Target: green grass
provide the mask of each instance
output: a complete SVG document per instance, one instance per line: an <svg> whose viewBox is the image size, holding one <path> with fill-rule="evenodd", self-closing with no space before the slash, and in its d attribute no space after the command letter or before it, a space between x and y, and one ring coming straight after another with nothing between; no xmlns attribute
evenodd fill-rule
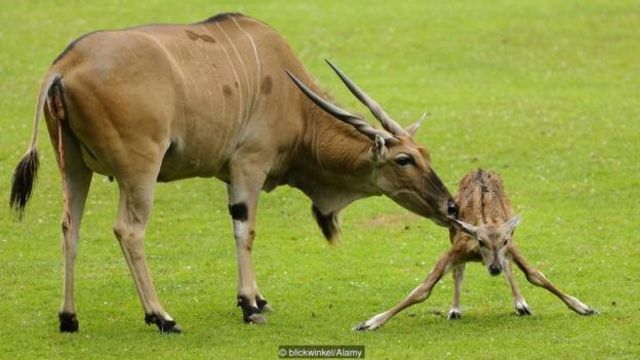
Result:
<svg viewBox="0 0 640 360"><path fill-rule="evenodd" d="M429 300L398 315L383 328L373 333L354 333L349 328L397 302L424 277L440 253L448 247L447 232L382 198L363 199L343 212L343 242L335 248L326 244L311 218L309 201L300 193L285 187L261 197L254 257L259 285L275 309L265 327L243 325L235 301L235 253L223 184L213 179L198 179L159 185L145 249L164 306L186 330L182 336L163 336L143 324L143 314L122 254L112 233L117 199L116 184L95 176L84 222L77 268L77 301L81 332L73 335L57 333L57 315L61 292L62 262L59 248L60 180L45 130L39 134L43 168L25 220L18 224L7 211L0 211L0 310L0 358L276 358L278 344L363 344L368 358L638 358L640 354L640 257L638 212L640 203L640 8L638 1L324 1L308 2L270 1L188 1L22 1L0 0L0 197L8 200L11 172L27 145L37 90L48 65L70 40L92 30L147 23L192 22L222 11L240 11L264 20L281 32L314 75L345 105L364 113L321 59L333 59L386 107L399 122L407 125L425 111L432 113L417 138L430 149L435 168L453 192L464 173L479 166L501 172L516 209L524 218L516 237L527 258L559 286L602 312L597 317L579 317L548 293L517 276L534 315L524 318L515 317L505 279L490 278L480 266L470 265L463 289L463 320L449 323L444 317L451 299L452 282L449 276L436 288Z"/></svg>

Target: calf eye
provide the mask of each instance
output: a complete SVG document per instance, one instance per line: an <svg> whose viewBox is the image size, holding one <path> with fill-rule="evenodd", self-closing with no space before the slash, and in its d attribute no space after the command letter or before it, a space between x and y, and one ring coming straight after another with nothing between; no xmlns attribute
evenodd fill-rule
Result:
<svg viewBox="0 0 640 360"><path fill-rule="evenodd" d="M415 164L414 158L408 155L404 154L395 158L395 162L399 165L402 166L406 166Z"/></svg>

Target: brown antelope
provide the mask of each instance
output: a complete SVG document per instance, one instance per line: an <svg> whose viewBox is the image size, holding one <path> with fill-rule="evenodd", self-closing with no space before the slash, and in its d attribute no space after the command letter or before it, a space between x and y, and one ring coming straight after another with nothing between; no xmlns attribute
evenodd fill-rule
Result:
<svg viewBox="0 0 640 360"><path fill-rule="evenodd" d="M313 215L327 240L335 240L339 234L338 213L353 201L373 195L385 195L410 210L445 227L458 210L450 194L431 167L429 153L411 138L418 126L403 129L386 114L383 109L334 66L330 64L354 95L369 108L384 129L376 128L330 102L292 52L286 41L268 25L239 14L222 14L191 25L148 25L116 31L97 31L75 40L59 55L44 78L37 100L32 139L27 152L15 169L10 204L21 216L31 193L38 164L36 145L39 121L43 112L62 176L63 192L62 239L64 262L64 294L59 316L61 332L78 331L74 294L74 265L83 210L93 172L115 179L119 189L119 208L114 231L129 267L149 325L155 323L162 332L180 332L180 328L160 304L143 251L144 230L150 216L155 183L194 177L215 177L225 182L237 251L238 272L237 299L245 322L264 323L263 311L270 309L256 282L252 262L254 227L259 193L285 184L299 189L311 199Z"/></svg>
<svg viewBox="0 0 640 360"><path fill-rule="evenodd" d="M510 262L515 263L524 273L528 281L537 286L543 287L558 297L572 310L582 315L592 315L598 312L574 297L562 292L539 271L528 264L518 249L513 239L514 230L520 220L519 216L514 215L509 199L504 190L502 180L497 174L477 169L467 174L460 183L456 202L459 207L459 219L452 219L450 231L451 248L441 256L423 283L414 288L407 297L395 306L356 326L354 330L373 330L380 327L393 316L407 307L426 300L436 284L448 271L453 270L454 286L453 304L448 314L448 320L459 319L461 315L459 304L461 287L466 263L470 261L481 261L492 276L498 276L503 270L511 289L515 307L518 315L530 315L531 312L515 281Z"/></svg>

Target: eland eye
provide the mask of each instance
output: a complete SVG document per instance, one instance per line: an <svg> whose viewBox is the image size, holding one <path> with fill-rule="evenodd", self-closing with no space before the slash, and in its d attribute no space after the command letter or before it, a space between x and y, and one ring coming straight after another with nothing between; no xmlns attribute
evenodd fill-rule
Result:
<svg viewBox="0 0 640 360"><path fill-rule="evenodd" d="M411 156L404 154L395 158L395 161L398 165L403 166L413 165L415 164L415 160Z"/></svg>

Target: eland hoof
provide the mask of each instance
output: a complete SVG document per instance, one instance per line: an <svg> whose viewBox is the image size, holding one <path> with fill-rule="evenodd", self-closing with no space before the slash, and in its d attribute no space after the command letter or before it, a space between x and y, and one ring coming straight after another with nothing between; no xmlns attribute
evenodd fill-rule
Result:
<svg viewBox="0 0 640 360"><path fill-rule="evenodd" d="M73 333L78 332L79 328L79 324L77 319L76 314L67 313L61 312L59 315L59 324L60 322L59 328L60 332Z"/></svg>

